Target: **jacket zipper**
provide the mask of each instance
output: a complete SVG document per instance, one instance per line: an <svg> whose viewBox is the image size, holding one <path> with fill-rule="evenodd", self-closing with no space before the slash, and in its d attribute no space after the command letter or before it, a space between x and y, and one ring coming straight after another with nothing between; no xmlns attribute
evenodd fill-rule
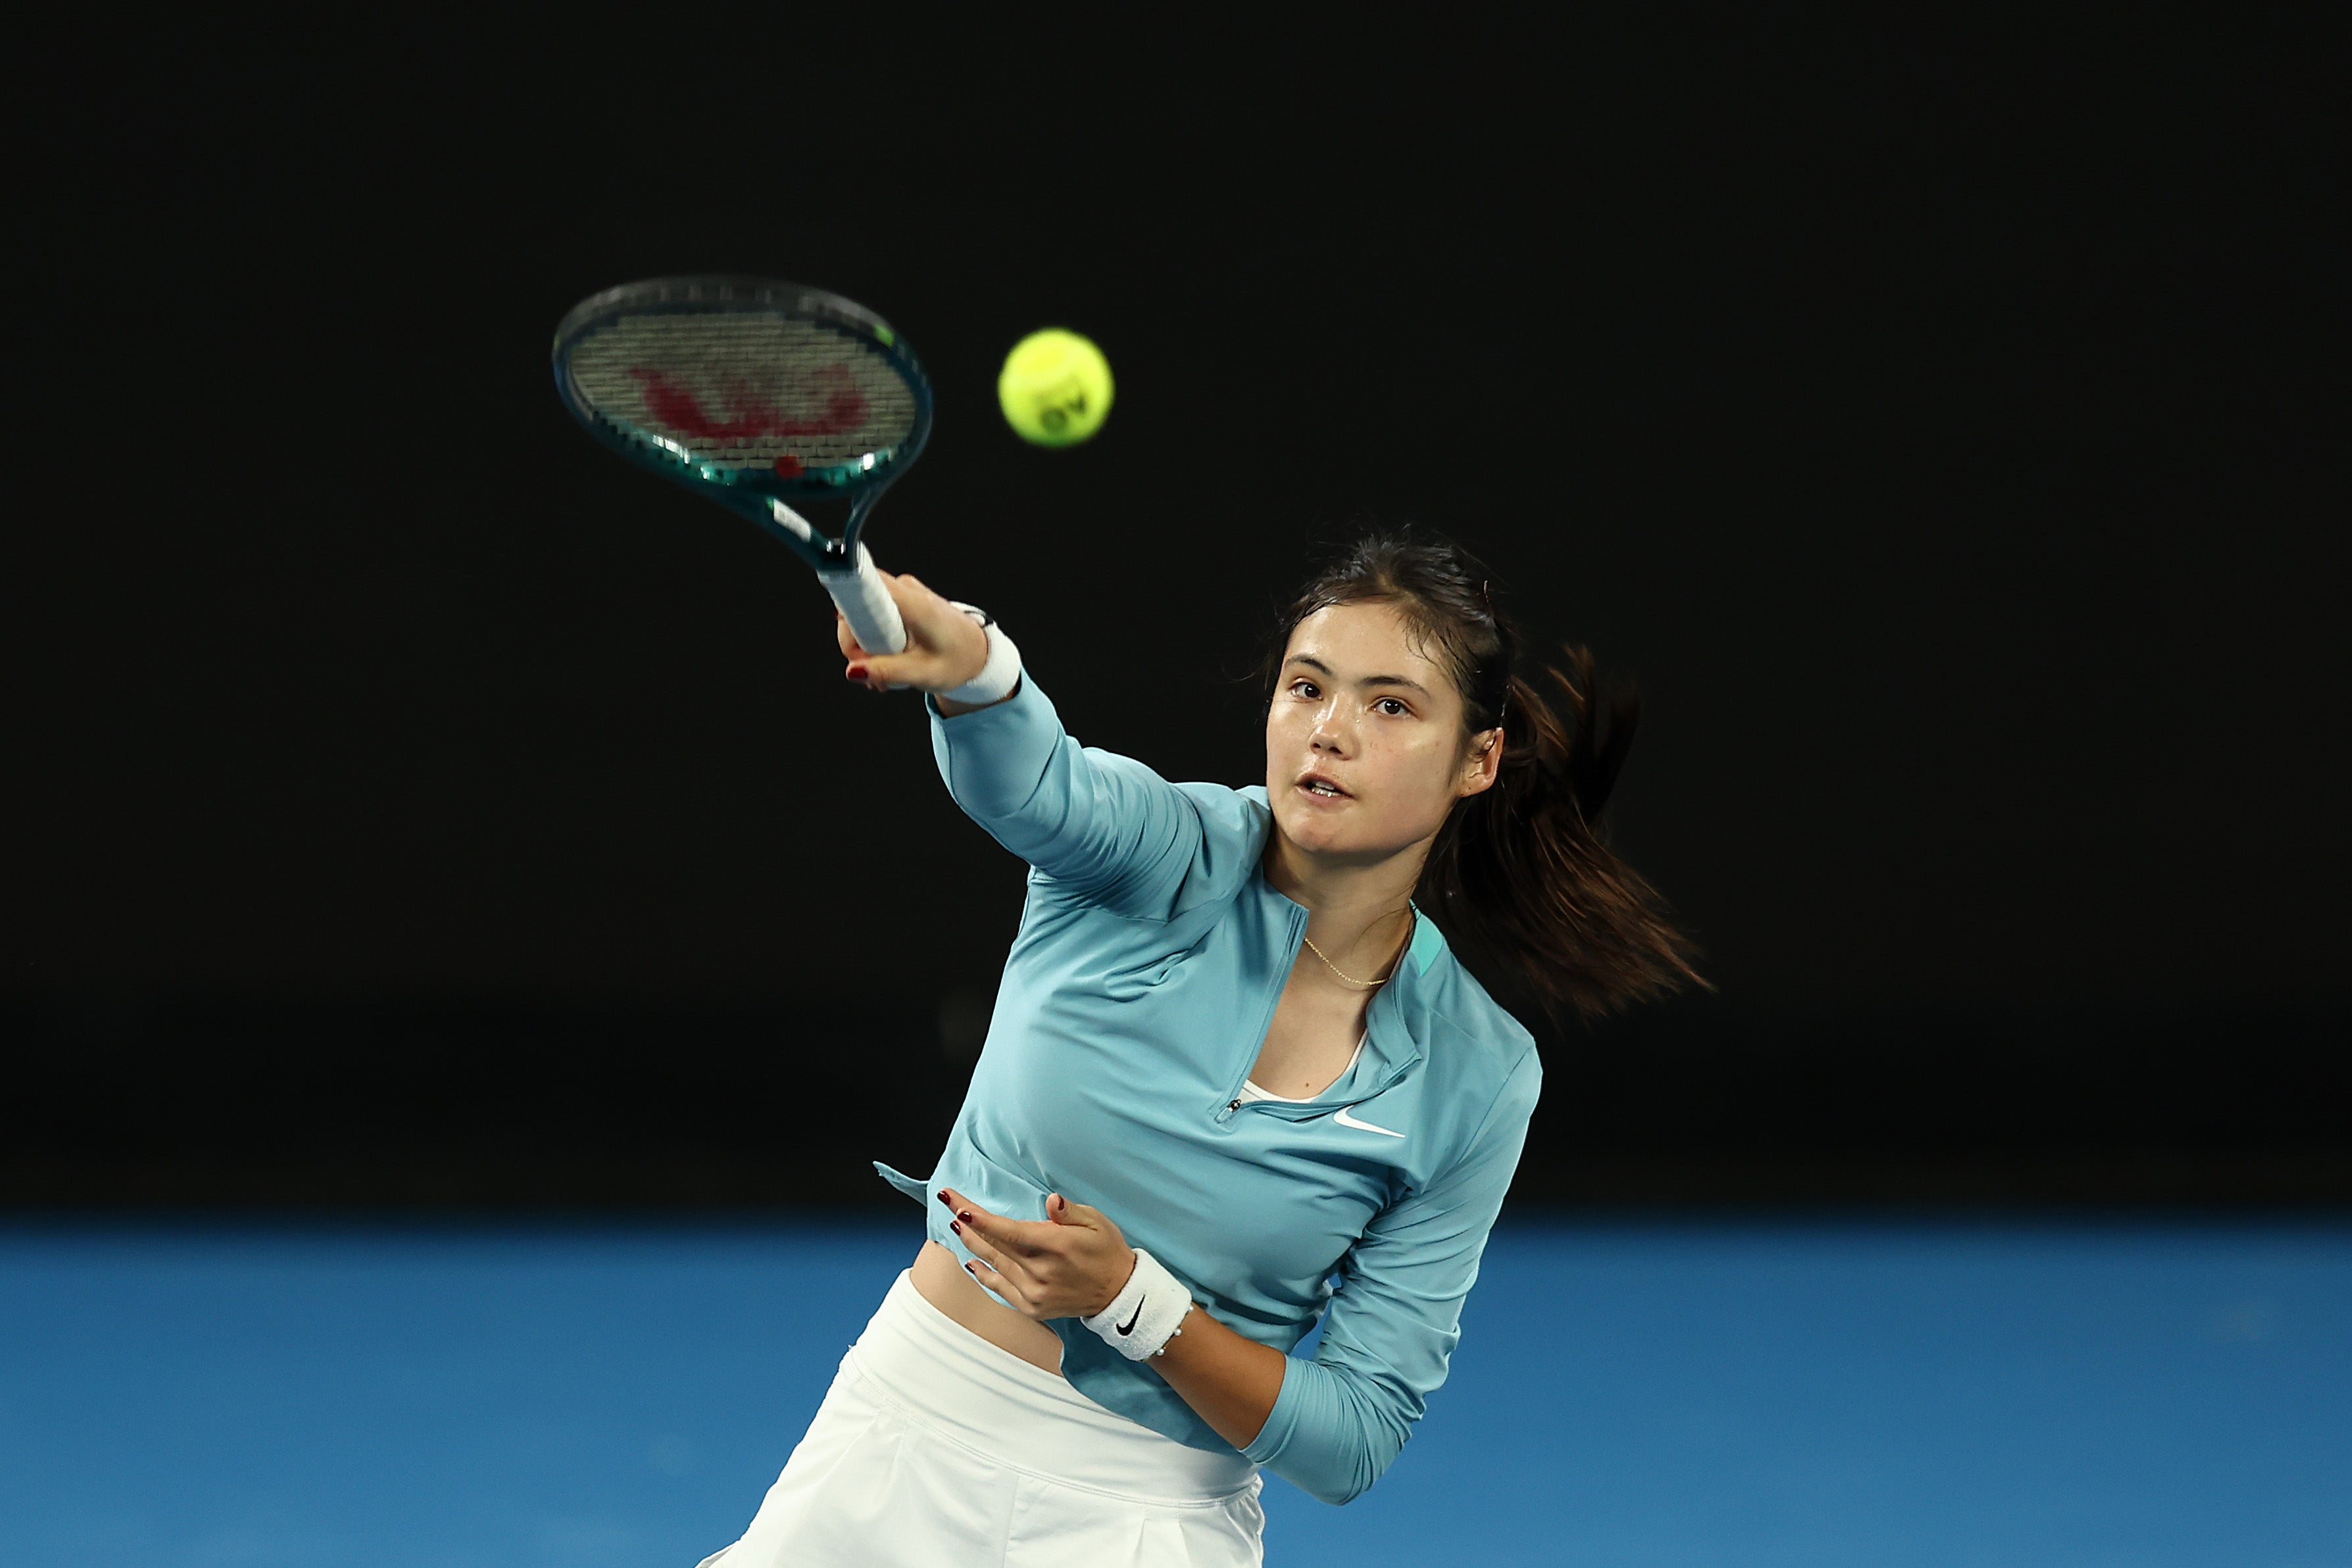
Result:
<svg viewBox="0 0 2352 1568"><path fill-rule="evenodd" d="M1261 1050L1292 967L1296 964L1307 912L1294 905L1286 918L1289 926L1288 962L1280 971L1268 996L1255 1037ZM1242 1077L1233 1087L1232 1097L1215 1115L1214 1121L1221 1126L1229 1121L1244 1103L1238 1093L1241 1082L1246 1081L1248 1072L1255 1064L1255 1052L1243 1067Z"/></svg>

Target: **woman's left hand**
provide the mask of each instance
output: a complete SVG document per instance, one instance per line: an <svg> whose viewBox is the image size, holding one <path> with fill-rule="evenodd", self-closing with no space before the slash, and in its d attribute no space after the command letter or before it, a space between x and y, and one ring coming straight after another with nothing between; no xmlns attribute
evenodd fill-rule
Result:
<svg viewBox="0 0 2352 1568"><path fill-rule="evenodd" d="M1036 1321L1097 1315L1118 1296L1133 1270L1136 1257L1118 1226L1099 1210L1049 1194L1045 1222L1016 1221L992 1214L950 1188L937 1194L956 1216L951 1227L979 1261L965 1268L980 1283L1024 1315Z"/></svg>

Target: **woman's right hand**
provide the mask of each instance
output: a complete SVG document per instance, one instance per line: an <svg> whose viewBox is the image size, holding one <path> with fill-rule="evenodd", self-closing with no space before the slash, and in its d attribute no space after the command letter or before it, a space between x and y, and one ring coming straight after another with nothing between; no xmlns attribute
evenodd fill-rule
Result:
<svg viewBox="0 0 2352 1568"><path fill-rule="evenodd" d="M872 653L860 647L847 624L836 612L836 638L847 662L845 677L877 691L904 687L934 693L954 689L978 677L988 660L988 635L977 620L908 574L878 574L897 604L908 638L907 648L898 654Z"/></svg>

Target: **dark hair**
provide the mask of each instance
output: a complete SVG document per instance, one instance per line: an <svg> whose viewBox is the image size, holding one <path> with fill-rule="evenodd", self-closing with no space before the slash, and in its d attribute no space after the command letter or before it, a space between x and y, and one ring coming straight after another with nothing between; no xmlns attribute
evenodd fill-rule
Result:
<svg viewBox="0 0 2352 1568"><path fill-rule="evenodd" d="M1491 578L1472 556L1449 542L1381 530L1346 548L1307 583L1287 609L1269 662L1276 679L1290 636L1305 618L1328 606L1374 602L1395 605L1429 655L1449 670L1463 700L1468 733L1502 726L1505 750L1495 785L1457 804L1438 836L1421 875L1415 900L1469 956L1491 958L1507 966L1557 1021L1568 1007L1590 1018L1702 979L1693 966L1696 947L1673 923L1656 890L1608 847L1601 832L1601 816L1634 737L1639 705L1630 697L1603 703L1588 651L1568 647L1565 667L1548 670L1561 693L1559 711L1517 669L1520 635L1495 606Z"/></svg>

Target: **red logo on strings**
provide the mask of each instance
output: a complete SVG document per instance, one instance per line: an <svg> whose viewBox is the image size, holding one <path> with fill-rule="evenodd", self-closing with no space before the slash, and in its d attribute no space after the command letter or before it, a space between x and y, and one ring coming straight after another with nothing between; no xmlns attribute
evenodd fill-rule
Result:
<svg viewBox="0 0 2352 1568"><path fill-rule="evenodd" d="M844 366L831 365L817 373L815 379L826 387L824 411L814 418L794 419L757 398L750 387L740 381L729 381L719 391L724 416L715 416L706 410L694 393L678 384L664 370L633 367L628 374L641 384L646 407L655 420L674 433L702 442L742 441L765 437L791 437L845 434L865 422L869 405Z"/></svg>

